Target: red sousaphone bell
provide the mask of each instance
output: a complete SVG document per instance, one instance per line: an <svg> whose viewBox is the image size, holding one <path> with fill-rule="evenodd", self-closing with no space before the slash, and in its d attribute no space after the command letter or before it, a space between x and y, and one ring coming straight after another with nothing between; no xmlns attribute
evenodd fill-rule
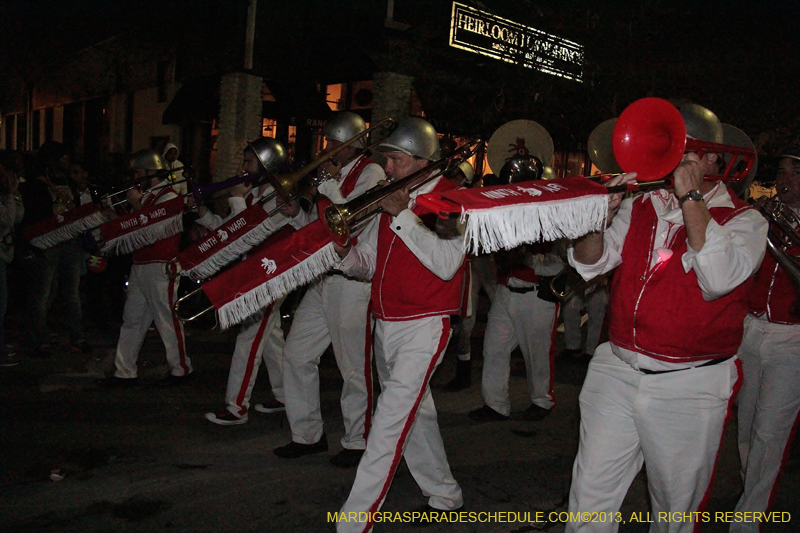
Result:
<svg viewBox="0 0 800 533"><path fill-rule="evenodd" d="M705 141L687 137L686 126L679 110L668 101L658 98L648 97L634 102L625 109L617 120L613 133L612 143L614 155L623 172L638 172L638 182L654 181L669 175L679 164L685 152L694 151L701 157L706 153L711 152L731 155L722 173L705 177L728 182L737 182L746 178L756 160L756 151L748 147L733 146Z"/></svg>

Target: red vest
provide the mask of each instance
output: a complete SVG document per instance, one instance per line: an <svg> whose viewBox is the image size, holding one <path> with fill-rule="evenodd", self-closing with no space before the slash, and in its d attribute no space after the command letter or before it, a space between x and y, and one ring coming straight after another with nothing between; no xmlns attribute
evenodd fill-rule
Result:
<svg viewBox="0 0 800 533"><path fill-rule="evenodd" d="M379 224L376 269L372 281L372 291L371 295L373 315L381 320L410 320L431 316L461 314L462 296L465 292L465 261L451 280L447 281L441 279L426 268L404 243L390 228L392 217L382 213ZM436 216L418 205L412 210L430 228L435 224ZM433 190L438 192L454 189L457 187L442 177Z"/></svg>
<svg viewBox="0 0 800 533"><path fill-rule="evenodd" d="M658 219L651 203L640 198L634 201L630 226L622 249L622 263L616 270L612 279L609 318L609 338L615 345L667 362L687 362L734 356L737 352L743 336L743 321L747 312L746 299L748 283L744 283L725 296L710 302L704 300L694 271L685 272L681 260L687 248L685 227L681 226L672 242L673 255L667 260L650 269L649 265L653 250ZM722 225L749 207L732 195L735 208L716 207L709 210L715 221Z"/></svg>
<svg viewBox="0 0 800 533"><path fill-rule="evenodd" d="M180 233L172 237L167 238L145 247L134 251L133 258L134 264L160 263L165 263L176 257L180 250L180 244L182 235ZM162 186L160 190L154 194L147 194L142 201L142 207L148 207L154 205L164 196L171 193L174 194L172 187L162 187L164 181L158 186Z"/></svg>
<svg viewBox="0 0 800 533"><path fill-rule="evenodd" d="M784 269L778 265L772 253L768 250L760 267L754 277L754 282L748 294L748 304L751 314L759 316L766 312L766 316L769 322L785 324L800 324L800 316L792 316L791 311L798 301L797 292ZM788 250L795 257L800 251L795 246Z"/></svg>
<svg viewBox="0 0 800 533"><path fill-rule="evenodd" d="M366 155L361 155L349 172L340 185L340 191L343 197L346 198L352 193L357 183L359 178L366 166L375 162Z"/></svg>

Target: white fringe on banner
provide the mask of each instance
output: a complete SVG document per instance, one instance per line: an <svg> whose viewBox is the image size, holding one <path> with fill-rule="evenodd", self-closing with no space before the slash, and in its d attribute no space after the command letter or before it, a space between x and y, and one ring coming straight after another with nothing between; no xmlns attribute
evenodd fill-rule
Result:
<svg viewBox="0 0 800 533"><path fill-rule="evenodd" d="M250 231L234 241L226 247L222 249L212 256L200 263L189 269L181 271L181 275L186 276L194 280L203 280L217 273L217 272L249 251L254 247L260 244L275 232L275 228L261 223Z"/></svg>
<svg viewBox="0 0 800 533"><path fill-rule="evenodd" d="M493 252L502 249L512 249L523 244L543 241L548 242L564 238L575 239L593 231L598 231L604 227L608 212L608 200L606 195L591 195L584 197L566 200L556 200L548 202L520 204L508 206L462 212L462 223L466 217L465 246L468 253Z"/></svg>
<svg viewBox="0 0 800 533"><path fill-rule="evenodd" d="M231 326L240 323L250 316L256 313L293 290L314 280L335 266L341 260L335 251L332 243L328 243L322 248L297 265L250 291L244 294L237 295L235 299L221 307L218 311L219 322L221 330L225 330Z"/></svg>
<svg viewBox="0 0 800 533"><path fill-rule="evenodd" d="M103 244L100 251L104 253L126 254L145 247L167 238L177 235L183 231L183 214L181 213L170 218L153 224L132 232L113 239Z"/></svg>
<svg viewBox="0 0 800 533"><path fill-rule="evenodd" d="M29 241L33 246L43 250L47 249L76 237L86 230L101 225L109 220L99 212L90 215L58 228L54 230L34 238Z"/></svg>

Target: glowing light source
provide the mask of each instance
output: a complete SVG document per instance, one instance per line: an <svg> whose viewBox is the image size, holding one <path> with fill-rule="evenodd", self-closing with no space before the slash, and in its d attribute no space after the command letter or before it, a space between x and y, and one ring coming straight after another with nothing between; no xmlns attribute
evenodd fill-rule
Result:
<svg viewBox="0 0 800 533"><path fill-rule="evenodd" d="M459 3L453 2L450 37L450 46L507 62L517 64L545 73L576 81L583 82L584 47L580 44Z"/></svg>

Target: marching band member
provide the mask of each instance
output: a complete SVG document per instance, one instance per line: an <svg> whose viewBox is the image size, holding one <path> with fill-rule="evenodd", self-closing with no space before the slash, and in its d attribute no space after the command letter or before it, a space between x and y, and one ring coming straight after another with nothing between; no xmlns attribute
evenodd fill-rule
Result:
<svg viewBox="0 0 800 533"><path fill-rule="evenodd" d="M99 380L98 384L105 386L131 385L138 382L137 359L149 327L154 322L164 344L170 372L160 384L175 385L186 383L193 370L190 359L186 354L183 324L172 315L172 304L177 297L178 284L166 275L164 266L178 254L181 236L177 234L135 251L127 289L127 296L123 313L123 320L115 356L115 372L111 378ZM127 201L135 211L172 200L178 196L166 179L161 179L153 173L166 168L162 157L152 150L142 150L131 155L130 167L134 170L134 180L141 180L151 175L146 192L135 187L126 192Z"/></svg>
<svg viewBox="0 0 800 533"><path fill-rule="evenodd" d="M443 239L428 228L419 215L430 221L413 200L421 193L450 190L456 186L440 176L410 194L403 188L379 202L384 213L372 221L358 238L358 244L335 248L343 259L340 268L345 274L372 280L371 306L375 321L374 338L375 359L382 388L367 442L350 494L342 509L344 513L377 511L382 506L400 460L404 457L409 469L425 495L431 508L442 510L457 510L463 505L461 489L451 474L439 428L429 385L431 376L441 361L450 336L449 316L460 312L464 278L464 255L461 238ZM422 118L408 118L400 121L397 129L378 146L387 157L386 174L390 179L402 178L424 168L437 157L438 141L435 129ZM337 531L370 531L373 524L340 521Z"/></svg>
<svg viewBox="0 0 800 533"><path fill-rule="evenodd" d="M617 513L635 475L646 461L653 516L676 512L685 516L703 510L729 406L739 379L739 364L736 356L747 310L745 281L755 272L764 255L767 225L762 216L731 194L721 181L704 180L704 176L717 174L720 154L686 152L674 172L674 189L646 193L621 202L621 195L610 195L608 229L578 239L568 251L569 260L585 280L615 269L611 289L609 341L598 347L591 361L580 397L581 421L580 440L569 498L569 512ZM692 103L681 108L689 137L718 143L722 142L722 128L714 113ZM609 532L618 530L615 520L602 523L569 522L566 532ZM695 521L673 522L656 519L650 531L687 533L696 527ZM635 172L614 178L609 185L635 181Z"/></svg>
<svg viewBox="0 0 800 533"><path fill-rule="evenodd" d="M550 242L518 248L509 252L496 252L495 261L498 265L498 286L489 312L484 341L484 362L482 380L482 395L486 405L469 413L470 419L479 422L506 420L510 416L511 406L508 393L511 353L518 345L521 349L525 363L531 404L523 414L523 419L535 421L545 418L554 406L553 387L554 366L551 348L555 332L558 304L539 297L539 277L557 275L563 268L563 262L552 250Z"/></svg>
<svg viewBox="0 0 800 533"><path fill-rule="evenodd" d="M281 327L280 299L267 308L247 318L242 324L240 332L237 337L231 363L225 397L226 407L217 412L206 412L205 418L215 424L227 426L247 423L251 395L262 358L267 367L273 398L266 402L255 406L256 411L267 413L284 411L283 358L284 339ZM287 153L283 145L275 139L262 137L249 144L243 152L242 170L247 173L271 172L286 163ZM255 189L249 183L241 183L231 189L229 201L231 212L228 218L234 217L274 190L268 182ZM223 218L204 209L198 222L209 229L214 229L223 223ZM266 220L275 232L291 220L278 212ZM263 206L266 211L271 211L276 207L278 199L271 199Z"/></svg>
<svg viewBox="0 0 800 533"><path fill-rule="evenodd" d="M328 450L320 409L319 362L328 345L332 344L334 353L343 381L340 403L342 408L345 432L341 440L343 450L331 458L332 463L343 468L357 466L366 445L366 420L372 404L372 397L366 374L371 371L370 359L364 354L370 290L370 282L348 277L339 271L331 271L308 288L295 314L284 349L284 383L286 399L286 412L292 434L291 442L274 450L275 455L285 458L294 458ZM337 204L356 198L385 178L383 169L363 153L364 141L360 139L337 154L336 162L324 164L321 171L337 178L320 183L318 190ZM367 129L364 120L355 113L341 111L327 121L323 129L328 149L333 149Z"/></svg>
<svg viewBox="0 0 800 533"><path fill-rule="evenodd" d="M762 263L749 296L749 312L744 323L744 338L739 352L745 381L738 397L739 449L744 480L744 491L735 508L737 512L767 512L773 500L784 458L789 448L800 410L800 317L797 313L798 295L785 268L777 263L769 252ZM796 214L800 208L800 147L794 146L784 151L779 157L776 187L780 200ZM758 532L760 525L758 521L731 524L730 533ZM796 257L798 243L789 251Z"/></svg>

